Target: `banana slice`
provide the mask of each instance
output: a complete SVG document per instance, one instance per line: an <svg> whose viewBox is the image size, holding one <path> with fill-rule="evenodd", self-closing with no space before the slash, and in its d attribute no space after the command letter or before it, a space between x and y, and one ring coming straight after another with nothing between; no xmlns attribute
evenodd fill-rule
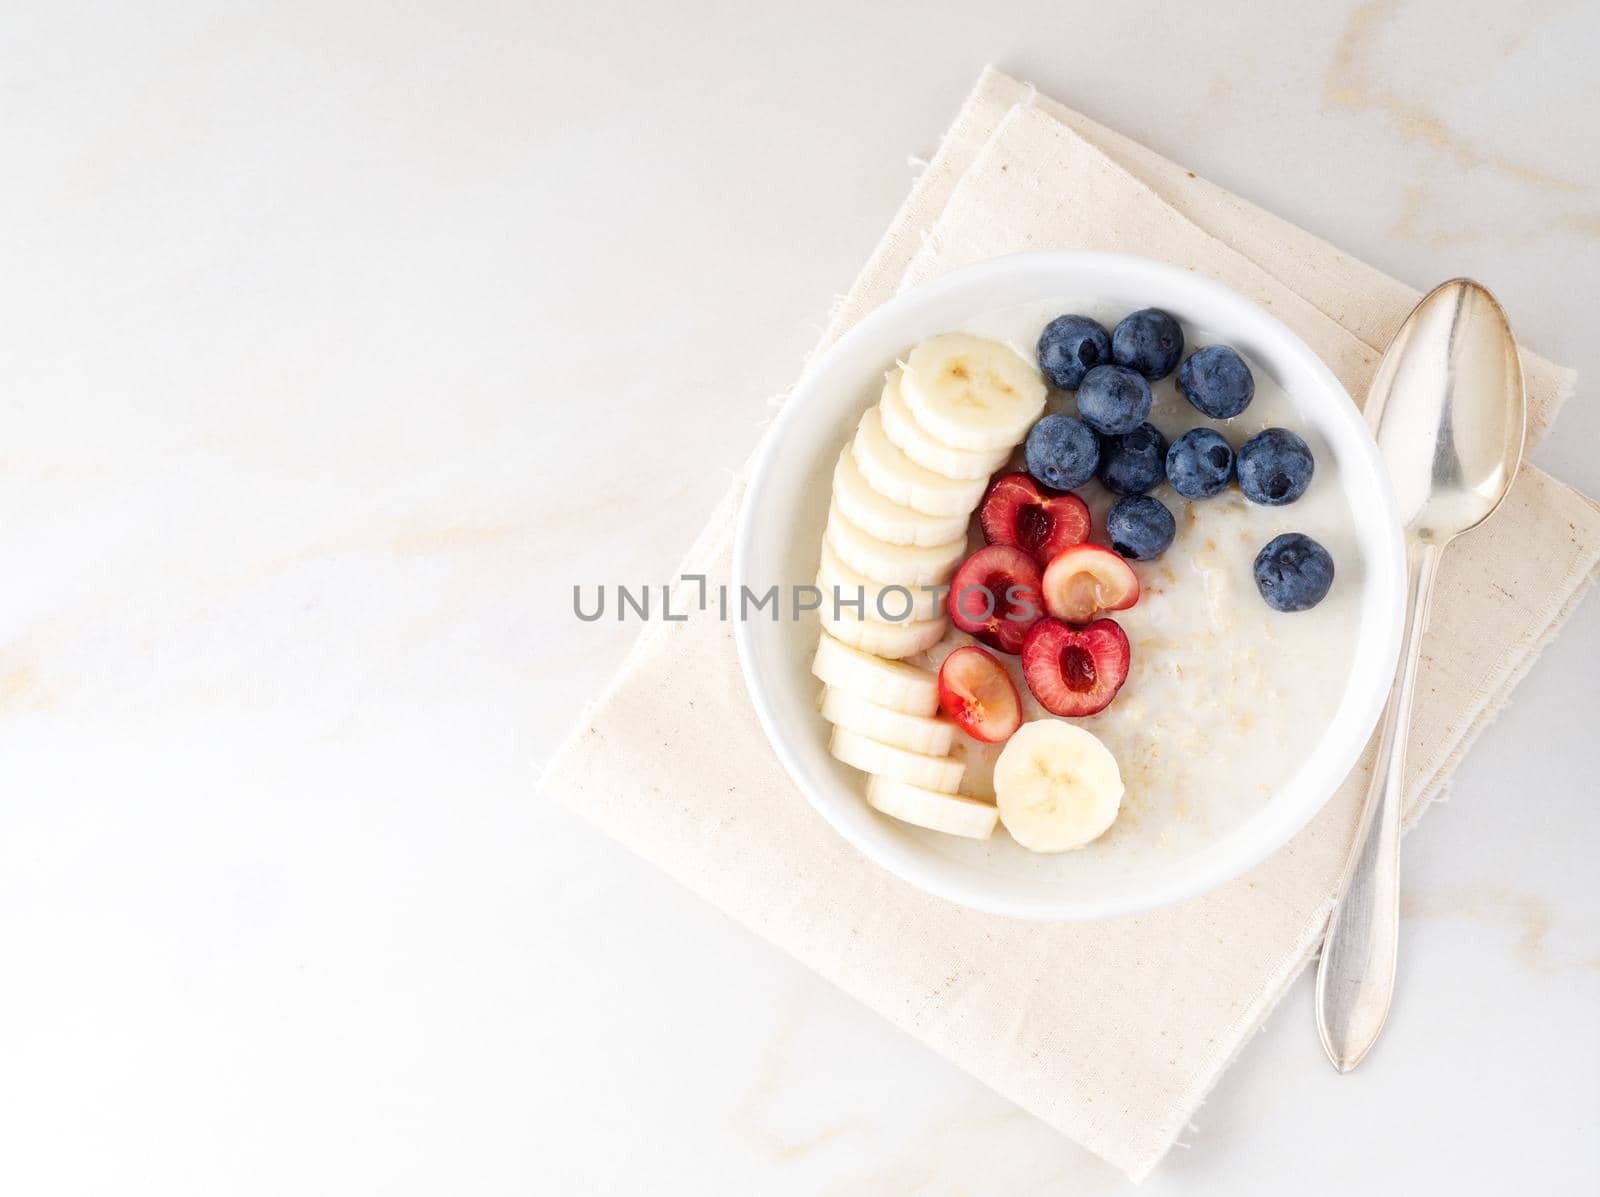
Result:
<svg viewBox="0 0 1600 1197"><path fill-rule="evenodd" d="M1011 454L1011 448L975 452L954 448L934 438L917 424L902 394L901 371L897 370L888 375L881 397L879 407L881 424L886 437L912 461L946 477L964 480L987 479L1005 465Z"/></svg>
<svg viewBox="0 0 1600 1197"><path fill-rule="evenodd" d="M933 516L895 502L878 492L862 474L850 449L847 445L841 452L833 477L833 498L840 511L860 528L888 543L912 546L931 546L944 544L967 533L970 511L951 516Z"/></svg>
<svg viewBox="0 0 1600 1197"><path fill-rule="evenodd" d="M901 820L924 828L973 839L986 839L991 836L998 820L998 812L993 805L955 794L938 792L892 780L883 776L872 776L867 785L867 801L873 808Z"/></svg>
<svg viewBox="0 0 1600 1197"><path fill-rule="evenodd" d="M884 430L879 408L873 407L863 415L851 445L851 454L861 474L874 490L893 502L932 516L968 517L981 499L987 484L987 477L971 479L954 479L938 473L913 461L889 439Z"/></svg>
<svg viewBox="0 0 1600 1197"><path fill-rule="evenodd" d="M942 618L946 610L946 596L943 588L934 585L889 587L853 569L841 560L826 538L822 545L820 566L816 584L822 590L825 609L831 610L836 600L853 605L858 597L867 616L885 623L909 623Z"/></svg>
<svg viewBox="0 0 1600 1197"><path fill-rule="evenodd" d="M949 625L943 617L915 623L893 624L857 616L853 610L835 612L831 601L825 600L820 612L823 624L829 633L845 644L883 658L898 659L908 657L931 647L942 639Z"/></svg>
<svg viewBox="0 0 1600 1197"><path fill-rule="evenodd" d="M1047 392L1045 383L1035 368L1007 345L967 334L953 333L932 337L918 344L907 357L901 384L902 393L917 423L939 441L968 451L1011 449L1021 440L1044 409Z"/></svg>
<svg viewBox="0 0 1600 1197"><path fill-rule="evenodd" d="M839 559L855 570L886 585L920 586L926 584L935 585L947 582L966 555L967 543L965 527L959 536L944 544L921 546L894 544L874 536L851 521L834 502L830 507L826 536Z"/></svg>
<svg viewBox="0 0 1600 1197"><path fill-rule="evenodd" d="M965 766L963 762L947 756L938 757L914 752L892 746L835 726L830 741L829 753L842 762L869 774L952 795L958 790Z"/></svg>
<svg viewBox="0 0 1600 1197"><path fill-rule="evenodd" d="M1000 819L1019 844L1034 852L1059 852L1081 847L1103 834L1116 819L1124 789L1117 763L1108 749L1092 733L1062 720L1044 719L1024 724L1006 744L994 766L993 781Z"/></svg>
<svg viewBox="0 0 1600 1197"><path fill-rule="evenodd" d="M912 715L876 704L835 686L824 686L820 708L823 718L830 723L871 739L913 752L936 757L947 755L953 747L956 727L949 718Z"/></svg>
<svg viewBox="0 0 1600 1197"><path fill-rule="evenodd" d="M909 715L932 717L938 709L938 687L936 673L897 661L887 660L851 647L823 631L812 665L812 673L823 682L872 703Z"/></svg>

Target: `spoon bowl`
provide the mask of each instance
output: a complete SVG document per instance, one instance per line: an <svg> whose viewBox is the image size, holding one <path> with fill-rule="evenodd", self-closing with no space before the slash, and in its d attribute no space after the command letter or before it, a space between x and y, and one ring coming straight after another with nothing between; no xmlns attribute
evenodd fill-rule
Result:
<svg viewBox="0 0 1600 1197"><path fill-rule="evenodd" d="M1418 304L1387 351L1372 382L1365 411L1390 474L1408 537L1439 546L1485 520L1504 499L1522 455L1525 429L1525 398L1519 357L1506 315L1491 293L1472 280L1456 279L1439 286Z"/></svg>

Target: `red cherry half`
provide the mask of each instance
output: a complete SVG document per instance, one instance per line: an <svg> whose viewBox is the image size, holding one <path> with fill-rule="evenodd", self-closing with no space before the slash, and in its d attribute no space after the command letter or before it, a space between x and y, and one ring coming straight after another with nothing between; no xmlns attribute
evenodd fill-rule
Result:
<svg viewBox="0 0 1600 1197"><path fill-rule="evenodd" d="M986 541L992 545L1007 545L1021 549L1031 555L1042 567L1066 547L1087 541L1091 529L1090 514L1084 502L1075 495L1048 491L1027 473L1016 472L1003 475L992 484L979 510L979 517Z"/></svg>
<svg viewBox="0 0 1600 1197"><path fill-rule="evenodd" d="M1067 717L1082 717L1098 713L1110 703L1126 679L1130 662L1130 646L1126 634L1113 619L1099 619L1078 630L1058 620L1047 618L1037 622L1027 636L1022 653L1024 678L1035 698L1051 713Z"/></svg>
<svg viewBox="0 0 1600 1197"><path fill-rule="evenodd" d="M980 741L992 743L1008 739L1022 724L1022 710L1020 696L1010 674L997 658L984 649L969 645L957 649L945 659L938 676L939 701L942 708L967 734Z"/></svg>
<svg viewBox="0 0 1600 1197"><path fill-rule="evenodd" d="M1131 566L1117 553L1093 544L1080 544L1068 548L1052 559L1043 573L1042 590L1047 611L1052 617L1074 624L1086 624L1099 612L1129 609L1137 602L1140 594L1140 583Z"/></svg>
<svg viewBox="0 0 1600 1197"><path fill-rule="evenodd" d="M1044 614L1039 567L1029 555L1016 547L991 545L971 555L953 577L947 599L949 615L957 627L998 650L1012 654L1019 653L1029 628Z"/></svg>

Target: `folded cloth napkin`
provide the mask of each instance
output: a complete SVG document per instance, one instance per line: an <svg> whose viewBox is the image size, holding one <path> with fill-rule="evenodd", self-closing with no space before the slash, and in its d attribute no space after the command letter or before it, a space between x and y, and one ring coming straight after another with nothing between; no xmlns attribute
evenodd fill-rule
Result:
<svg viewBox="0 0 1600 1197"><path fill-rule="evenodd" d="M622 669L545 771L544 788L742 922L1009 1098L1138 1179L1150 1171L1319 943L1371 768L1364 762L1308 828L1251 874L1179 907L1090 925L1037 924L977 913L922 894L861 857L810 810L769 749L744 692L729 624L710 615L648 626ZM1212 276L1268 307L1321 355L1358 398L1417 293L1001 74L987 71L832 321L823 345L898 290L977 259L1029 248L1102 248L1156 256ZM1423 659L1408 761L1407 820L1413 822L1578 600L1600 561L1600 506L1528 466L1499 513L1446 555ZM737 480L688 554L682 572L725 583L742 483ZM1571 385L1571 374L1525 354L1532 439L1542 434ZM693 612L699 583L689 582L673 606ZM682 703L685 675L696 675L694 706Z"/></svg>

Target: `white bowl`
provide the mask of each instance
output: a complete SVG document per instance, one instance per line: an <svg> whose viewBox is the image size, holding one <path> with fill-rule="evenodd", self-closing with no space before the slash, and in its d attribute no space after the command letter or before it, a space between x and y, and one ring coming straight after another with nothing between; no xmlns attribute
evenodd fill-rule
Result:
<svg viewBox="0 0 1600 1197"><path fill-rule="evenodd" d="M756 455L733 546L733 584L762 594L776 582L784 591L813 582L827 510L832 464L865 408L876 402L884 371L916 342L998 309L1030 303L1095 299L1128 311L1155 305L1174 314L1187 327L1234 346L1281 386L1298 412L1329 444L1349 508L1361 516L1356 536L1364 563L1359 632L1343 697L1319 744L1259 812L1196 853L1110 878L1081 878L1057 856L1034 856L1008 843L976 843L928 833L876 813L864 801L864 777L827 754L828 727L816 712L819 684L808 671L819 627L814 615L791 619L787 602L778 621L763 615L735 623L735 637L750 697L773 748L801 792L833 827L866 856L916 887L967 906L1019 918L1054 920L1109 918L1190 898L1242 874L1279 848L1317 813L1354 766L1377 721L1394 677L1404 602L1404 548L1395 503L1377 448L1359 412L1329 368L1274 317L1216 282L1156 261L1126 255L1084 252L1039 252L1002 257L962 269L894 299L867 317L818 359L784 405Z"/></svg>

